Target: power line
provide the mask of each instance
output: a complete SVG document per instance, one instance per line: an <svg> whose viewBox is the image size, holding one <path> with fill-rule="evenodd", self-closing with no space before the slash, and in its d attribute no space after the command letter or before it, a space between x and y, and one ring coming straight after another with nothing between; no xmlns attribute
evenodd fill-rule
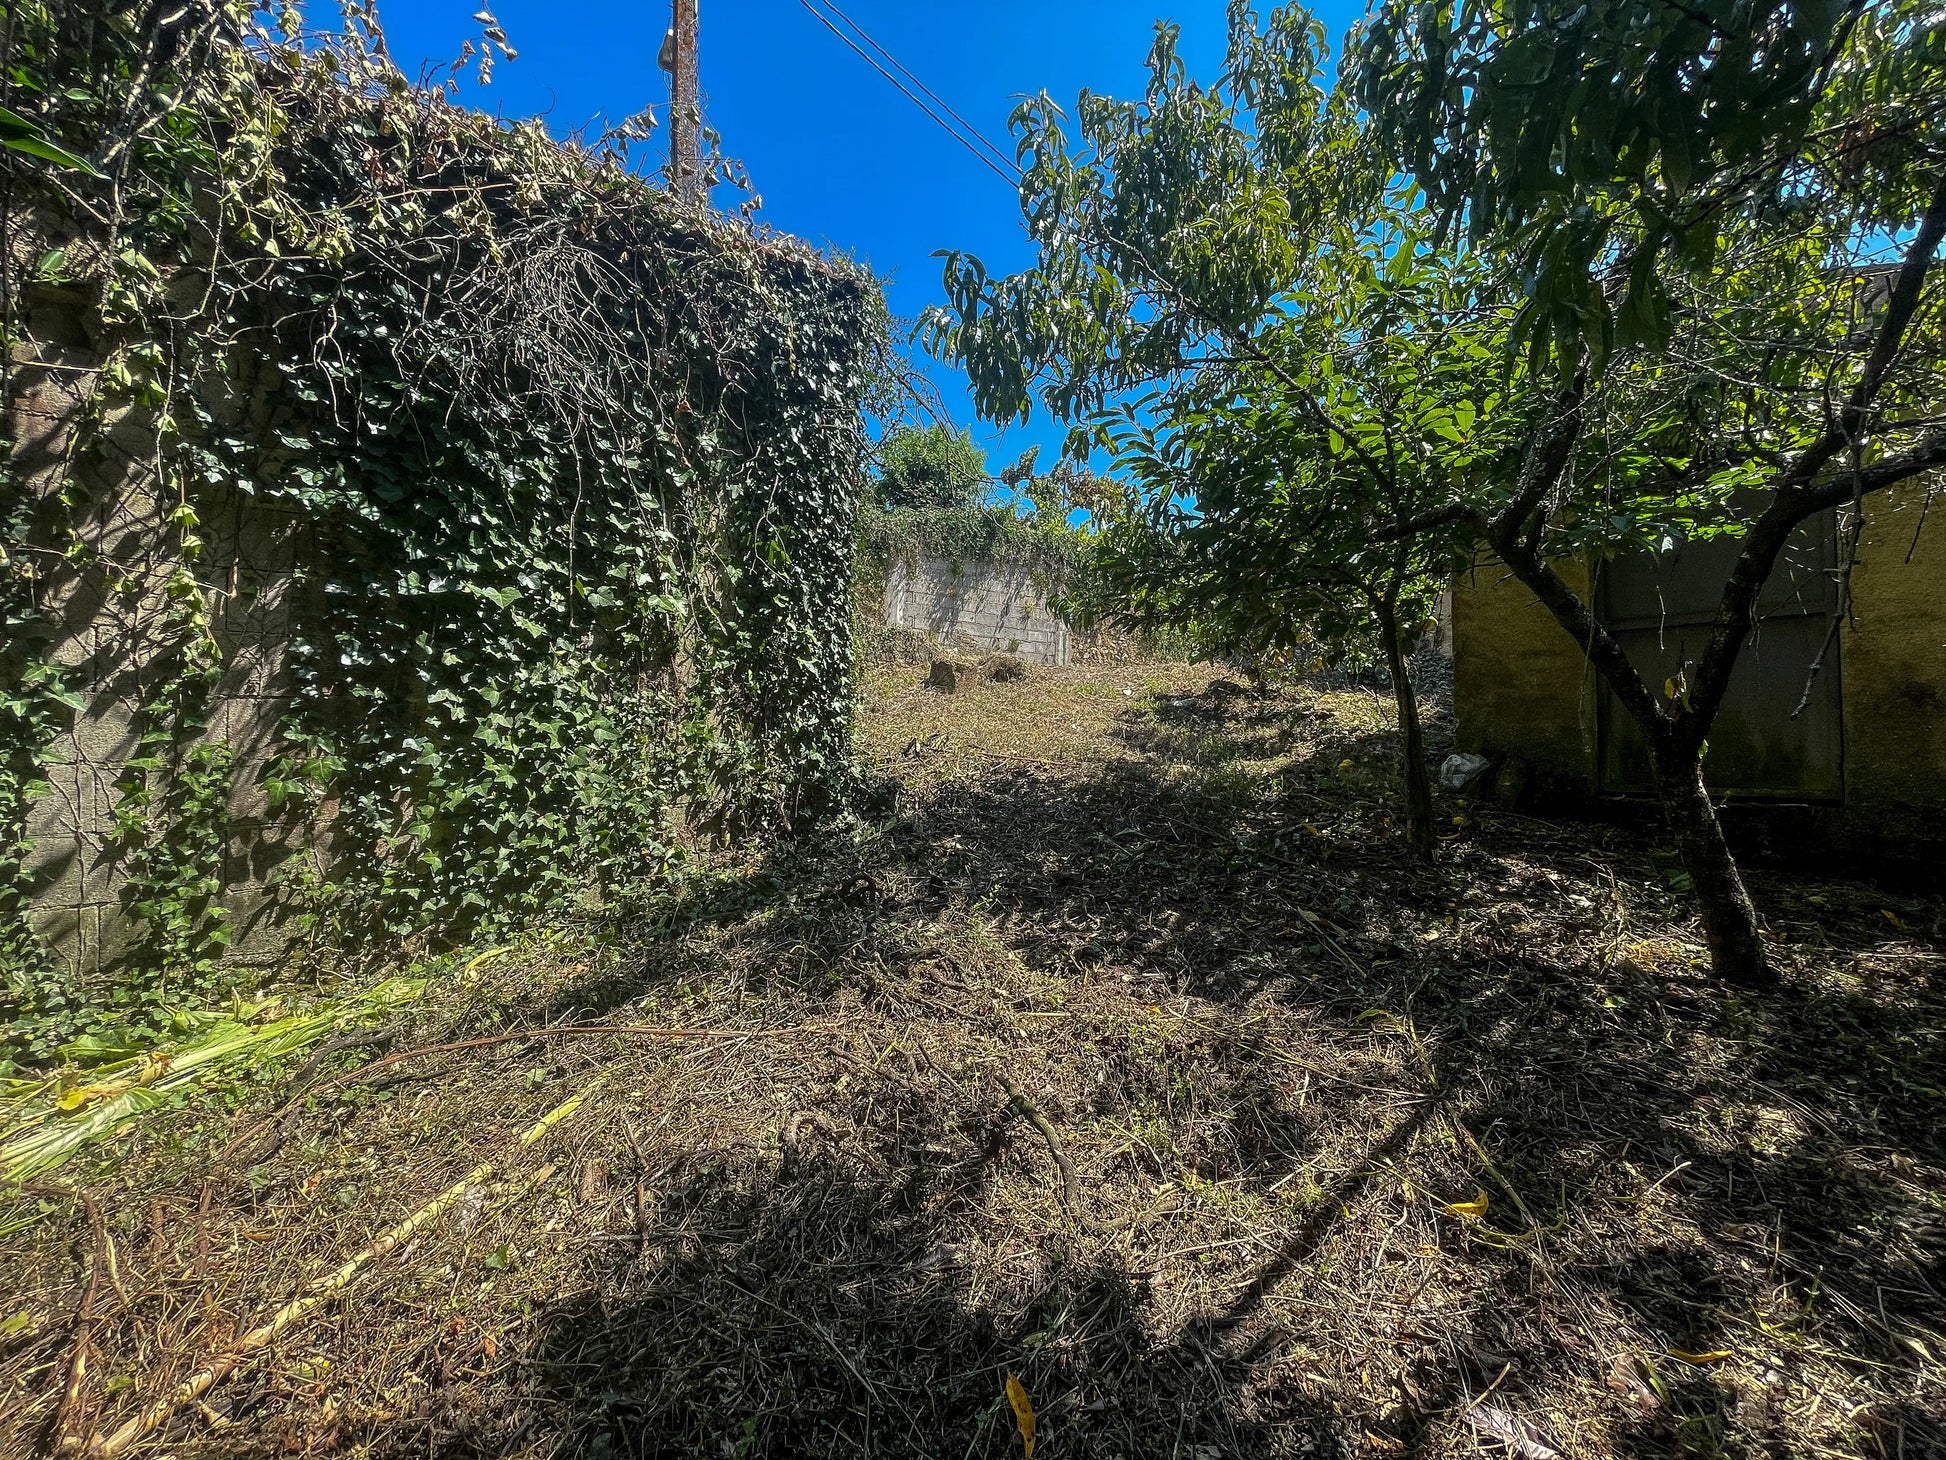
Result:
<svg viewBox="0 0 1946 1460"><path fill-rule="evenodd" d="M969 138L994 157L1015 177L1020 171L1015 161L942 98L871 36L833 0L818 0L819 4L834 14L950 119Z"/></svg>
<svg viewBox="0 0 1946 1460"><path fill-rule="evenodd" d="M798 0L801 5L842 42L919 108L925 115L1009 185L1017 187L1023 177L1019 167L1006 159L1005 154L942 101L866 32L828 0L821 0L864 40L862 45L809 0ZM910 86L871 53L875 51L911 82ZM931 98L932 106L921 95Z"/></svg>

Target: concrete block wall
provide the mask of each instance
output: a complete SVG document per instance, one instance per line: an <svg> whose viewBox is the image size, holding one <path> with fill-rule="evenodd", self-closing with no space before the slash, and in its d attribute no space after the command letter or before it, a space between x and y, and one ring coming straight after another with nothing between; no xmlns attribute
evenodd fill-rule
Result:
<svg viewBox="0 0 1946 1460"><path fill-rule="evenodd" d="M942 644L980 652L1010 652L1032 662L1054 666L1067 665L1071 656L1070 628L1047 604L1053 587L1042 572L1022 565L981 561L961 562L941 557L921 556L894 561L887 575L885 614L888 628L923 631Z"/></svg>
<svg viewBox="0 0 1946 1460"><path fill-rule="evenodd" d="M12 480L40 505L35 528L19 547L37 563L34 594L55 635L45 653L70 670L69 685L86 703L46 755L47 791L28 810L30 925L52 955L57 973L84 987L102 980L142 934L124 903L127 868L113 832L125 766L138 749L140 708L154 690L172 646L167 585L186 566L201 592L221 670L202 740L227 747L230 757L224 902L232 938L231 958L268 962L289 948L291 910L275 883L278 870L319 843L320 829L270 806L263 785L265 769L283 746L280 731L289 702L285 673L297 569L303 550L301 521L245 491L198 489L200 551L187 556L168 516L177 499L158 474L161 450L151 423L136 409L109 406L101 448L70 457L75 426L95 405L95 374L103 361L85 327L83 303L53 289L29 289L25 332L16 344L9 416ZM261 391L240 380L233 419L261 427L272 409ZM70 558L63 516L86 552Z"/></svg>

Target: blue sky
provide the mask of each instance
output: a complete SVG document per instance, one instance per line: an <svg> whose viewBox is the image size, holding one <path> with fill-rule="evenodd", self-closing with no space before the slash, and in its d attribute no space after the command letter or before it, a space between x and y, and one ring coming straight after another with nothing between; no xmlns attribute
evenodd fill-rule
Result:
<svg viewBox="0 0 1946 1460"><path fill-rule="evenodd" d="M702 81L708 122L722 132L724 153L746 164L769 225L859 258L889 281L893 312L912 317L941 296L939 248L977 253L994 271L1011 271L1031 261L1014 192L840 43L796 0L700 0ZM1183 26L1182 53L1194 76L1213 77L1223 51L1225 0L839 0L845 12L971 123L1012 152L1004 131L1016 97L1045 90L1067 107L1082 88L1126 96L1141 88L1154 22L1166 16ZM520 59L500 66L487 88L467 80L461 99L512 118L543 115L556 135L607 124L666 101L666 79L655 61L670 14L666 0L499 0L493 7ZM395 60L409 73L456 56L466 38L479 34L476 0L380 0L380 13ZM1043 463L1058 452L1062 431L1041 418L1003 432L976 420L958 374L935 363L930 370L956 423L971 427L997 470L1029 444L1044 443ZM1363 7L1360 0L1327 0L1318 10L1336 40ZM725 189L720 206L739 201Z"/></svg>

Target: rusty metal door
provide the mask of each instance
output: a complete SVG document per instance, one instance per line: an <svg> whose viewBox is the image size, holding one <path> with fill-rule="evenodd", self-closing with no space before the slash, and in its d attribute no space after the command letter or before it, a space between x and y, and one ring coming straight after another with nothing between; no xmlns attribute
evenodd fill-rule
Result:
<svg viewBox="0 0 1946 1460"><path fill-rule="evenodd" d="M1838 641L1829 633L1840 604L1836 515L1828 512L1806 523L1793 537L1759 599L1757 628L1741 653L1718 719L1711 731L1704 763L1705 782L1719 795L1832 803L1843 799L1842 680ZM1619 558L1604 568L1598 598L1603 620L1644 676L1658 690L1696 662L1707 643L1718 599L1741 547L1740 538L1719 538L1688 542L1666 541L1661 552L1642 551ZM1602 790L1615 794L1654 790L1651 760L1641 732L1609 692L1601 695L1600 762ZM1811 675L1822 649L1823 668Z"/></svg>

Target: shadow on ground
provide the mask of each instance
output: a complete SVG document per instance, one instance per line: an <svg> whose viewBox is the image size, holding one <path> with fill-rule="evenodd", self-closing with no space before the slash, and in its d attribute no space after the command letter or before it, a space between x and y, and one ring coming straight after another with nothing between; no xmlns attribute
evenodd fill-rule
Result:
<svg viewBox="0 0 1946 1460"><path fill-rule="evenodd" d="M357 1231L429 1195L570 1088L601 1088L600 1113L517 1199L461 1230L461 1251L410 1258L295 1357L233 1382L208 1430L171 1433L177 1453L730 1457L1019 1455L1006 1375L1034 1398L1042 1457L1440 1456L1462 1454L1921 1457L1946 1449L1946 1272L1944 903L1859 883L1764 875L1756 891L1780 938L1781 993L1750 1000L1711 984L1688 910L1653 839L1623 828L1540 821L1442 799L1450 836L1432 868L1413 862L1388 817L1397 750L1361 694L1111 700L1103 756L1063 759L1031 741L1032 684L966 713L1022 716L1017 753L972 755L944 731L887 735L900 813L779 848L763 864L482 980L439 1033L441 1039L580 1022L713 1027L712 1042L589 1046L535 1039L428 1063L391 1104L317 1105L222 1209L194 1216L193 1241L156 1222L157 1272L230 1251L150 1323L215 1347L232 1331L220 1305L257 1312L292 1291L250 1266L264 1234L312 1226L330 1177ZM145 1388L189 1369L195 1343L164 1374L135 1339L101 1338L100 1372L137 1371ZM187 1197L131 1189L110 1210L190 1210ZM423 1150L419 1195L385 1168Z"/></svg>
<svg viewBox="0 0 1946 1460"><path fill-rule="evenodd" d="M1019 1226L1025 1286L994 1308L932 1218L968 1195L913 1145L964 1146L978 1131L927 1130L928 1098L868 1181L853 1162L771 1184L755 1169L693 1177L665 1198L662 1219L692 1234L647 1262L620 1252L548 1318L523 1375L535 1425L622 1454L996 1454L1015 1442L998 1393L1009 1369L1056 1403L1043 1415L1063 1454L1191 1455L1447 1453L1489 1387L1508 1413L1600 1412L1612 1453L1798 1454L1833 1357L1850 1372L1849 1417L1823 1436L1883 1456L1935 1453L1946 1437L1906 1383L1946 1319L1939 1070L1946 1069L1940 902L1782 876L1759 881L1765 910L1816 935L1778 952L1789 973L1777 997L1745 1000L1711 984L1657 848L1633 832L1446 807L1466 823L1430 869L1411 862L1382 812L1395 752L1384 734L1335 733L1318 713L1253 702L1198 717L1130 711L1120 733L1131 755L1078 774L1011 766L940 784L864 846L790 849L762 873L752 989L784 983L879 1021L992 1014L961 996L989 986L924 931L972 918L1029 972L1149 1008L1176 999L1248 1020L1269 1009L1354 1044L1397 1044L1411 1084L1376 1103L1343 1083L1293 1104L1294 1069L1229 1050L1150 1049L1110 1030L1055 1052L1058 1119L1071 1128L1094 1112L1174 1127L1111 1157L1141 1181L1236 1189L1266 1203L1300 1177L1305 1200L1260 1228L1208 1292L1159 1306L1141 1244ZM1492 1212L1464 1239L1466 1281L1433 1280L1375 1327L1356 1305L1332 1311L1317 1264L1388 1262L1384 1236L1350 1233L1380 1194L1437 1195L1442 1165L1464 1167ZM671 974L666 925L605 981L553 1005L595 1015ZM749 919L747 888L689 921ZM1114 1184L1093 1146L1081 1154L1084 1185ZM1192 1118L1209 1091L1221 1091L1222 1122ZM1189 1067L1210 1089L1157 1089Z"/></svg>

